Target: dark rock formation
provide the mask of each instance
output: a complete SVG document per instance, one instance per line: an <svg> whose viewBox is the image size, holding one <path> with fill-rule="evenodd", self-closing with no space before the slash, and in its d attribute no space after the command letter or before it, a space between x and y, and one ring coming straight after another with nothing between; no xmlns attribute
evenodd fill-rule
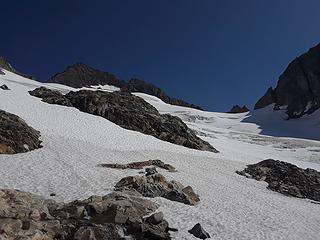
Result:
<svg viewBox="0 0 320 240"><path fill-rule="evenodd" d="M128 239L159 239L161 240L170 239L168 222L163 218L163 213L156 213L147 218L143 217L157 210L157 205L150 201L142 198L138 194L112 193L102 197L98 196L93 196L85 200L71 202L67 204L63 203L58 203L52 200L48 200L32 194L13 190L0 190L0 239L52 239L75 240Z"/></svg>
<svg viewBox="0 0 320 240"><path fill-rule="evenodd" d="M32 79L33 77L29 75L22 73L18 71L14 68L12 66L8 61L8 60L3 57L0 57L0 68L4 69L11 72L27 78ZM2 74L4 74L3 71Z"/></svg>
<svg viewBox="0 0 320 240"><path fill-rule="evenodd" d="M149 94L157 97L161 99L165 102L170 104L184 106L188 107L195 108L202 110L202 108L178 99L172 98L166 95L161 89L157 87L152 84L147 83L142 80L136 79L131 79L128 83L122 80L118 79L115 75L95 69L87 65L80 63L78 63L68 67L65 71L64 71L53 76L49 81L50 82L62 84L73 87L78 88L94 85L104 85L108 84L120 88L124 92L139 92Z"/></svg>
<svg viewBox="0 0 320 240"><path fill-rule="evenodd" d="M195 135L195 134L180 118L166 114L161 115L154 107L139 97L123 92L114 92L110 93L101 91L96 91L83 90L75 92L70 92L63 97L69 99L71 105L81 111L100 116L105 118L124 128L131 130L138 131L145 134L151 135L159 139L172 143L184 146L189 148L208 151L217 152L209 143L204 141ZM31 94L38 91L36 88Z"/></svg>
<svg viewBox="0 0 320 240"><path fill-rule="evenodd" d="M198 195L194 193L193 189L189 186L185 187L180 183L176 181L167 181L165 177L158 173L159 174L155 174L147 176L131 176L123 178L116 184L115 189L118 191L131 190L135 190L141 194L146 197L162 197L170 200L179 202L190 205L196 205L200 200Z"/></svg>
<svg viewBox="0 0 320 240"><path fill-rule="evenodd" d="M115 75L95 69L85 64L81 63L78 63L71 66L67 67L67 69L62 72L55 75L48 81L50 82L62 84L76 88L79 88L87 86L96 85L112 85L121 88L127 84L125 82L117 78Z"/></svg>
<svg viewBox="0 0 320 240"><path fill-rule="evenodd" d="M168 164L166 164L160 160L147 160L149 161L134 162L126 164L100 164L100 166L109 168L122 169L142 169L145 167L150 166L154 166L168 170L170 172L175 172L176 170L172 165Z"/></svg>
<svg viewBox="0 0 320 240"><path fill-rule="evenodd" d="M4 75L5 74L1 69L0 67L0 75Z"/></svg>
<svg viewBox="0 0 320 240"><path fill-rule="evenodd" d="M182 106L203 110L202 108L193 104L191 104L179 99L169 97L167 94L158 87L139 79L131 79L124 88L128 91L131 92L136 92L145 93L159 98L166 103L168 103L174 105Z"/></svg>
<svg viewBox="0 0 320 240"><path fill-rule="evenodd" d="M10 90L7 85L4 84L0 86L0 89L5 90Z"/></svg>
<svg viewBox="0 0 320 240"><path fill-rule="evenodd" d="M249 109L245 106L245 105L241 107L242 106L236 105L234 105L228 113L241 113L248 112L251 110Z"/></svg>
<svg viewBox="0 0 320 240"><path fill-rule="evenodd" d="M263 161L256 164L248 165L247 168L242 171L237 171L238 174L261 181L266 181L270 190L276 191L286 195L302 198L308 198L313 200L320 201L320 173L315 170L311 169L302 169L292 164L284 162L271 159L268 159Z"/></svg>
<svg viewBox="0 0 320 240"><path fill-rule="evenodd" d="M191 234L200 239L204 239L211 238L209 234L210 233L208 233L204 230L200 224L201 223L197 223L192 229L188 231Z"/></svg>
<svg viewBox="0 0 320 240"><path fill-rule="evenodd" d="M42 98L42 101L50 104L54 104L66 106L72 106L72 105L69 99L67 98L62 94L58 91L53 90L45 88L46 87L41 87L28 92L31 95L40 98Z"/></svg>
<svg viewBox="0 0 320 240"><path fill-rule="evenodd" d="M31 127L26 124L24 120L15 115L9 113L2 110L0 110L0 154L11 154L25 152L33 150L41 147L41 142L39 139L40 133Z"/></svg>
<svg viewBox="0 0 320 240"><path fill-rule="evenodd" d="M278 83L275 89L270 88L267 92L256 104L255 109L261 108L272 103L275 103L277 109L282 106L287 106L287 113L290 118L297 118L307 114L311 114L320 107L320 44L310 49L307 53L306 53L293 60L279 78Z"/></svg>

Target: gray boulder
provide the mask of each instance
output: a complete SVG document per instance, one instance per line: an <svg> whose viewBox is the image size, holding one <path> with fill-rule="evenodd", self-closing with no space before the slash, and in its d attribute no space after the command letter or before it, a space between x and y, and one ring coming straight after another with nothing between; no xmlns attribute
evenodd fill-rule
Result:
<svg viewBox="0 0 320 240"><path fill-rule="evenodd" d="M7 85L4 84L0 86L0 89L5 90L10 90Z"/></svg>
<svg viewBox="0 0 320 240"><path fill-rule="evenodd" d="M27 125L24 120L13 114L0 110L0 154L12 154L26 152L36 149L41 147L41 141L39 140L40 136L40 132Z"/></svg>
<svg viewBox="0 0 320 240"><path fill-rule="evenodd" d="M208 233L204 230L200 224L201 223L197 223L192 229L188 231L191 234L200 239L204 239L211 238L209 234L210 233Z"/></svg>
<svg viewBox="0 0 320 240"><path fill-rule="evenodd" d="M42 101L50 104L54 104L66 106L72 106L72 105L69 99L68 99L61 93L59 91L48 89L44 87L40 87L28 92L31 95L40 98L42 98Z"/></svg>
<svg viewBox="0 0 320 240"><path fill-rule="evenodd" d="M152 197L150 198L158 197L162 197L170 200L179 202L190 205L196 205L200 200L198 195L194 193L193 189L189 186L185 187L180 183L176 181L167 181L165 177L159 173L146 176L131 176L123 178L115 185L115 190L118 191L130 190L134 190L146 197Z"/></svg>
<svg viewBox="0 0 320 240"><path fill-rule="evenodd" d="M318 171L311 169L304 169L300 168L295 165L288 163L276 160L271 159L267 159L256 164L249 165L242 171L237 171L237 173L244 176L248 178L252 178L260 181L264 181L268 183L268 188L271 190L276 191L285 195L292 196L300 198L308 198L313 200L320 201L320 174Z"/></svg>

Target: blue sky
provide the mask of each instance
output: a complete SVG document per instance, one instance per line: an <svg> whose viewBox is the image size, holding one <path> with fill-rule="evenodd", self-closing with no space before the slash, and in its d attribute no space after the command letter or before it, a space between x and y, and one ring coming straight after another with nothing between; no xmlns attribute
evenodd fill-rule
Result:
<svg viewBox="0 0 320 240"><path fill-rule="evenodd" d="M102 70L114 73L121 79L139 78L158 85L170 95L184 99L212 111L227 111L235 104L245 104L251 107L270 85L275 85L280 74L295 57L320 42L320 1L316 0L264 0L151 0L75 1L11 0L1 2L1 22L0 55L7 57L17 69L33 75L40 80L45 80L74 62L82 62Z"/></svg>

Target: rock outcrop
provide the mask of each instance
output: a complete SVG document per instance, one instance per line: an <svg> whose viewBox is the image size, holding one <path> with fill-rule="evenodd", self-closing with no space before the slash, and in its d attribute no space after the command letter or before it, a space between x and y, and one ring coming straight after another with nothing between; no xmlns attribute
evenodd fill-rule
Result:
<svg viewBox="0 0 320 240"><path fill-rule="evenodd" d="M270 190L276 191L283 194L300 198L308 198L313 200L320 201L320 173L315 170L311 169L302 169L292 164L284 162L271 159L268 159L263 161L256 164L249 165L242 171L237 171L238 174L261 181L266 181Z"/></svg>
<svg viewBox="0 0 320 240"><path fill-rule="evenodd" d="M15 190L0 190L0 238L9 240L24 239L35 239L48 240L53 239L72 240L130 239L136 240L145 239L156 239L163 240L170 239L169 226L162 213L156 213L146 218L145 216L155 211L158 207L156 204L133 193L126 193L114 192L102 197L98 196L93 196L85 200L77 200L67 204L53 201L28 193Z"/></svg>
<svg viewBox="0 0 320 240"><path fill-rule="evenodd" d="M0 57L0 68L4 69L13 73L17 74L26 78L32 79L33 77L29 75L22 73L16 70L8 61L8 60L3 57ZM2 74L4 74L3 71Z"/></svg>
<svg viewBox="0 0 320 240"><path fill-rule="evenodd" d="M195 135L195 134L180 118L166 114L161 115L154 107L141 98L125 92L114 92L110 93L101 91L95 91L83 90L75 92L70 92L63 96L68 99L72 106L84 112L100 116L105 118L124 128L131 130L138 131L145 134L151 135L161 140L180 145L194 149L217 152L209 143L204 141ZM33 94L40 89L36 89L29 94ZM57 100L54 104L59 104Z"/></svg>
<svg viewBox="0 0 320 240"><path fill-rule="evenodd" d="M49 81L50 82L62 84L76 88L79 88L94 85L111 85L120 88L125 92L139 92L149 94L155 96L159 98L165 102L170 104L188 107L194 108L202 110L202 108L198 106L188 103L182 100L169 97L166 93L159 88L153 85L142 80L136 79L132 79L128 82L118 79L115 75L95 69L85 64L81 63L78 63L68 67L64 71L53 76Z"/></svg>
<svg viewBox="0 0 320 240"><path fill-rule="evenodd" d="M176 181L167 181L163 175L157 173L152 175L144 176L132 176L126 177L120 180L115 186L115 190L119 191L130 190L135 190L141 194L145 197L152 197L150 198L158 197L162 197L170 200L179 202L190 205L196 205L200 201L199 196L195 194L191 186L184 187L182 184Z"/></svg>
<svg viewBox="0 0 320 240"><path fill-rule="evenodd" d="M100 164L99 166L110 168L121 169L137 169L139 170L145 168L143 167L151 166L155 166L169 171L170 172L175 172L176 170L172 165L168 164L166 164L160 160L156 159L158 160L151 160L138 162L134 162L126 164L116 164L118 163L112 164Z"/></svg>
<svg viewBox="0 0 320 240"><path fill-rule="evenodd" d="M197 223L192 229L188 231L188 232L196 237L196 238L203 239L211 238L209 234L210 233L208 233L204 230L200 224L201 223Z"/></svg>
<svg viewBox="0 0 320 240"><path fill-rule="evenodd" d="M40 98L42 98L42 101L50 104L54 104L66 106L72 106L72 105L69 99L64 96L63 94L58 91L53 90L45 88L46 87L40 87L28 92L31 95Z"/></svg>
<svg viewBox="0 0 320 240"><path fill-rule="evenodd" d="M241 107L242 106L236 105L234 105L228 113L241 113L248 112L251 110L249 109L245 106L245 105Z"/></svg>
<svg viewBox="0 0 320 240"><path fill-rule="evenodd" d="M24 120L13 114L0 110L0 154L12 154L25 152L33 150L41 147L41 141L39 140L40 132L27 125Z"/></svg>
<svg viewBox="0 0 320 240"><path fill-rule="evenodd" d="M279 78L278 83L275 89L269 88L266 94L256 103L255 108L256 109L262 108L272 103L275 103L275 110L279 109L282 106L287 106L287 113L290 118L297 118L307 114L311 114L320 107L320 44L311 49L307 52L293 60Z"/></svg>
<svg viewBox="0 0 320 240"><path fill-rule="evenodd" d="M120 88L124 87L126 84L125 82L117 78L115 75L95 69L85 64L81 63L77 63L73 65L68 67L64 71L53 76L49 81L50 82L62 84L76 88L79 88L87 86L96 85L111 85Z"/></svg>
<svg viewBox="0 0 320 240"><path fill-rule="evenodd" d="M5 90L10 90L8 86L4 84L0 86L0 89Z"/></svg>

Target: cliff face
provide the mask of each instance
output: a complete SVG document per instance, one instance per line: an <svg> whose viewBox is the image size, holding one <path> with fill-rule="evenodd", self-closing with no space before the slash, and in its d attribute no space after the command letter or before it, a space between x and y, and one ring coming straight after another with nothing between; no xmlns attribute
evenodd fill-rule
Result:
<svg viewBox="0 0 320 240"><path fill-rule="evenodd" d="M50 82L57 83L77 88L93 85L104 85L108 84L120 88L124 91L135 92L139 92L149 94L155 96L159 98L165 102L170 104L188 107L194 108L202 110L202 108L193 104L188 103L182 100L170 97L162 90L158 87L139 79L132 79L128 82L118 79L115 75L95 69L87 65L80 63L78 63L68 67L65 71L64 71L53 76L49 81Z"/></svg>
<svg viewBox="0 0 320 240"><path fill-rule="evenodd" d="M277 85L275 89L269 88L266 94L256 103L255 108L256 109L262 108L272 103L275 103L275 109L282 106L287 106L287 113L290 118L297 118L307 114L311 114L320 107L320 43L318 45L312 48L307 52L293 60L279 78Z"/></svg>

